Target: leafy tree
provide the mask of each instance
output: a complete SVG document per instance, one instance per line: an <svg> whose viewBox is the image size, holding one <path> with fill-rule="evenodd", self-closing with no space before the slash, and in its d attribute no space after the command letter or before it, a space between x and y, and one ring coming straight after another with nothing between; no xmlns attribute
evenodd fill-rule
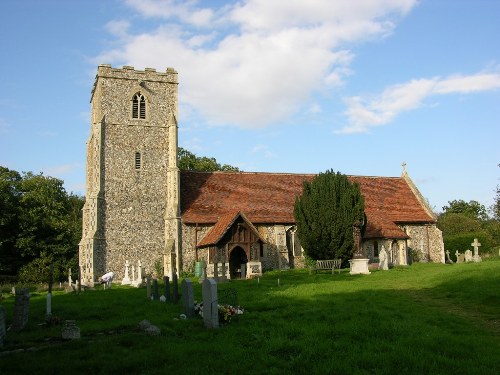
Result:
<svg viewBox="0 0 500 375"><path fill-rule="evenodd" d="M199 157L189 151L179 147L178 150L178 165L179 169L183 170L204 171L210 172L217 171L230 171L237 172L240 170L238 168L226 164L222 165L217 162L215 158L203 157Z"/></svg>
<svg viewBox="0 0 500 375"><path fill-rule="evenodd" d="M480 231L482 226L481 221L476 218L470 216L466 214L450 212L439 215L437 223L438 228L442 231L444 236L451 235L456 235L460 234Z"/></svg>
<svg viewBox="0 0 500 375"><path fill-rule="evenodd" d="M7 168L0 166L0 274L14 276L22 264L22 258L16 248L16 242L19 225L18 219L19 213L19 201L20 193L18 188L21 178L18 172L10 170Z"/></svg>
<svg viewBox="0 0 500 375"><path fill-rule="evenodd" d="M5 274L12 275L18 273L24 282L45 281L44 273L48 270L47 264L54 264L56 279L63 270L77 262L78 244L81 237L81 211L84 201L82 197L66 193L62 180L29 172L22 175L2 167L0 171L0 203L2 210L2 220L0 226L0 271Z"/></svg>
<svg viewBox="0 0 500 375"><path fill-rule="evenodd" d="M354 249L353 224L364 219L364 200L358 184L351 183L346 175L331 170L320 174L311 182L305 182L302 195L296 198L294 209L294 215L297 225L297 231L300 242L307 256L313 259L329 259L340 258L344 260L350 259Z"/></svg>
<svg viewBox="0 0 500 375"><path fill-rule="evenodd" d="M448 206L444 206L443 209L444 213L454 213L463 214L470 217L478 219L483 221L488 219L487 211L485 206L474 200L467 202L463 200L454 200L448 202Z"/></svg>

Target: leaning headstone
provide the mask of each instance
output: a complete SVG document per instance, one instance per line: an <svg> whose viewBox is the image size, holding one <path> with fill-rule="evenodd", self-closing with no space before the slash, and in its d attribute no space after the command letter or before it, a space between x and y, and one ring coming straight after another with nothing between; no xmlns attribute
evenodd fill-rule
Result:
<svg viewBox="0 0 500 375"><path fill-rule="evenodd" d="M202 285L203 305L203 316L204 324L206 328L219 328L218 311L217 284L214 279L205 279Z"/></svg>
<svg viewBox="0 0 500 375"><path fill-rule="evenodd" d="M6 334L6 326L5 311L3 307L1 305L0 307L0 348L3 347L3 344L5 340Z"/></svg>
<svg viewBox="0 0 500 375"><path fill-rule="evenodd" d="M74 320L66 320L62 329L61 333L62 339L68 340L79 339L80 339L80 328L76 325L76 321Z"/></svg>
<svg viewBox="0 0 500 375"><path fill-rule="evenodd" d="M472 251L468 249L467 251L466 249L464 256L465 254L465 262L471 262L473 261L472 252Z"/></svg>
<svg viewBox="0 0 500 375"><path fill-rule="evenodd" d="M446 250L446 264L453 264L453 262L450 257L450 253L449 250Z"/></svg>
<svg viewBox="0 0 500 375"><path fill-rule="evenodd" d="M479 255L479 246L481 246L481 243L479 243L477 238L475 238L473 243L471 243L471 247L472 245L474 249L474 253L473 260L475 262L481 262L482 260L480 256Z"/></svg>
<svg viewBox="0 0 500 375"><path fill-rule="evenodd" d="M456 263L458 264L459 263L463 263L465 259L464 255L458 252L458 249L455 254L457 258L457 259Z"/></svg>
<svg viewBox="0 0 500 375"><path fill-rule="evenodd" d="M133 282L130 280L129 273L129 262L130 261L126 260L125 265L125 275L121 282L122 285L129 285Z"/></svg>
<svg viewBox="0 0 500 375"><path fill-rule="evenodd" d="M20 331L25 328L28 322L29 312L29 306L30 294L28 288L16 289L14 312L11 329L14 331Z"/></svg>
<svg viewBox="0 0 500 375"><path fill-rule="evenodd" d="M194 298L193 285L190 279L188 278L183 280L181 284L182 292L182 296L183 310L185 315L189 318L193 317L194 315Z"/></svg>

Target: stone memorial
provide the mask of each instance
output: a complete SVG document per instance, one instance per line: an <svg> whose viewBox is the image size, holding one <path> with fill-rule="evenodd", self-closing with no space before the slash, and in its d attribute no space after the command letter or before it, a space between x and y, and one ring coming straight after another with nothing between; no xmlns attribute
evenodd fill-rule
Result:
<svg viewBox="0 0 500 375"><path fill-rule="evenodd" d="M141 287L143 283L142 268L141 262L139 259L137 267L137 277L132 283L133 286L137 287Z"/></svg>
<svg viewBox="0 0 500 375"><path fill-rule="evenodd" d="M151 299L151 280L150 276L147 276L146 279L146 284L147 298L150 299Z"/></svg>
<svg viewBox="0 0 500 375"><path fill-rule="evenodd" d="M446 250L446 262L444 263L448 264L452 264L455 263L451 260L450 256L450 254L449 250Z"/></svg>
<svg viewBox="0 0 500 375"><path fill-rule="evenodd" d="M182 281L181 285L182 291L182 295L183 311L185 315L189 318L193 317L194 315L194 296L193 285L190 279L188 278Z"/></svg>
<svg viewBox="0 0 500 375"><path fill-rule="evenodd" d="M170 289L169 278L168 276L164 276L163 281L164 279L164 293L165 301L168 302L170 301Z"/></svg>
<svg viewBox="0 0 500 375"><path fill-rule="evenodd" d="M11 329L15 332L20 331L25 328L28 322L29 312L29 306L30 294L28 288L22 288L16 290L14 310Z"/></svg>
<svg viewBox="0 0 500 375"><path fill-rule="evenodd" d="M157 281L157 279L155 276L153 279L153 299L155 300L159 300L158 279Z"/></svg>
<svg viewBox="0 0 500 375"><path fill-rule="evenodd" d="M388 270L388 258L386 250L384 245L382 245L381 250L379 254L379 266L378 268L382 270Z"/></svg>
<svg viewBox="0 0 500 375"><path fill-rule="evenodd" d="M364 221L360 221L353 225L354 251L353 255L353 259L349 260L350 266L350 275L361 274L370 274L368 267L369 260L363 252L361 245L361 229L364 225Z"/></svg>
<svg viewBox="0 0 500 375"><path fill-rule="evenodd" d="M67 340L80 339L80 330L78 326L76 325L76 321L74 320L66 320L63 326L61 333L61 338Z"/></svg>
<svg viewBox="0 0 500 375"><path fill-rule="evenodd" d="M473 261L472 252L472 251L468 249L469 250L466 250L464 254L465 258L465 262L471 262Z"/></svg>
<svg viewBox="0 0 500 375"><path fill-rule="evenodd" d="M465 259L465 256L459 252L458 253L458 249L455 254L457 258L456 264L460 263L464 263Z"/></svg>
<svg viewBox="0 0 500 375"><path fill-rule="evenodd" d="M481 243L479 243L477 238L475 238L473 242L472 244L471 242L471 247L472 245L474 249L474 253L473 260L475 262L481 262L482 260L480 256L479 255L479 246L481 246Z"/></svg>
<svg viewBox="0 0 500 375"><path fill-rule="evenodd" d="M174 272L173 275L173 303L177 304L179 296L178 289L178 277L176 272Z"/></svg>
<svg viewBox="0 0 500 375"><path fill-rule="evenodd" d="M204 324L206 328L219 328L218 309L217 284L215 280L210 278L204 280L202 285L203 305L203 318Z"/></svg>
<svg viewBox="0 0 500 375"><path fill-rule="evenodd" d="M130 261L126 260L125 265L125 270L124 277L121 282L122 285L130 285L132 282L129 276L129 262Z"/></svg>

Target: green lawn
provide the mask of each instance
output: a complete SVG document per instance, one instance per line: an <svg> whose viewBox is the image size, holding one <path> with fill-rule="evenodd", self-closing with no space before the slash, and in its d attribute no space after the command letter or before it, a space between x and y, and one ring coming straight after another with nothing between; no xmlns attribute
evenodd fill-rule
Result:
<svg viewBox="0 0 500 375"><path fill-rule="evenodd" d="M41 325L45 317L45 293L32 293L28 328L17 334L8 332L7 341L0 355L0 374L292 374L401 374L500 374L500 258L483 262L453 265L431 264L415 264L409 267L374 272L370 275L351 276L346 269L339 275L326 272L311 275L305 270L267 272L258 280L233 281L219 285L219 292L232 288L237 290L239 302L246 312L237 321L217 330L206 330L201 319L181 320L182 306L148 301L145 289L118 287L108 290L87 291L79 295L56 292L53 298L53 315L65 319L75 319L81 330L82 339L69 342L61 341L61 325L49 327ZM137 323L146 318L163 331L160 337L148 336L137 329ZM4 294L1 304L7 311L8 324L12 316L13 298ZM195 299L201 300L201 286L195 281Z"/></svg>

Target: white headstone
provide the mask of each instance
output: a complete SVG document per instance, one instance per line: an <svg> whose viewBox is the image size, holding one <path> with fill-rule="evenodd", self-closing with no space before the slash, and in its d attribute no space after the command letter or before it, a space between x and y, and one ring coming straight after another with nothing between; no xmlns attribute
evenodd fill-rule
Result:
<svg viewBox="0 0 500 375"><path fill-rule="evenodd" d="M205 279L202 284L203 306L203 316L204 324L206 328L219 328L218 311L217 282L213 279Z"/></svg>
<svg viewBox="0 0 500 375"><path fill-rule="evenodd" d="M379 253L379 269L386 270L388 270L388 264L387 253L383 244Z"/></svg>
<svg viewBox="0 0 500 375"><path fill-rule="evenodd" d="M479 255L479 246L481 246L481 243L479 243L477 238L475 238L473 242L472 244L471 242L471 247L472 245L474 249L474 253L473 260L475 262L481 262L482 260L480 256Z"/></svg>
<svg viewBox="0 0 500 375"><path fill-rule="evenodd" d="M124 275L125 275L123 279L122 280L121 284L124 285L129 285L132 283L129 277L129 262L130 261L126 260L125 265L125 271Z"/></svg>
<svg viewBox="0 0 500 375"><path fill-rule="evenodd" d="M465 251L465 262L471 262L473 261L472 252L472 251L468 249L468 250Z"/></svg>

